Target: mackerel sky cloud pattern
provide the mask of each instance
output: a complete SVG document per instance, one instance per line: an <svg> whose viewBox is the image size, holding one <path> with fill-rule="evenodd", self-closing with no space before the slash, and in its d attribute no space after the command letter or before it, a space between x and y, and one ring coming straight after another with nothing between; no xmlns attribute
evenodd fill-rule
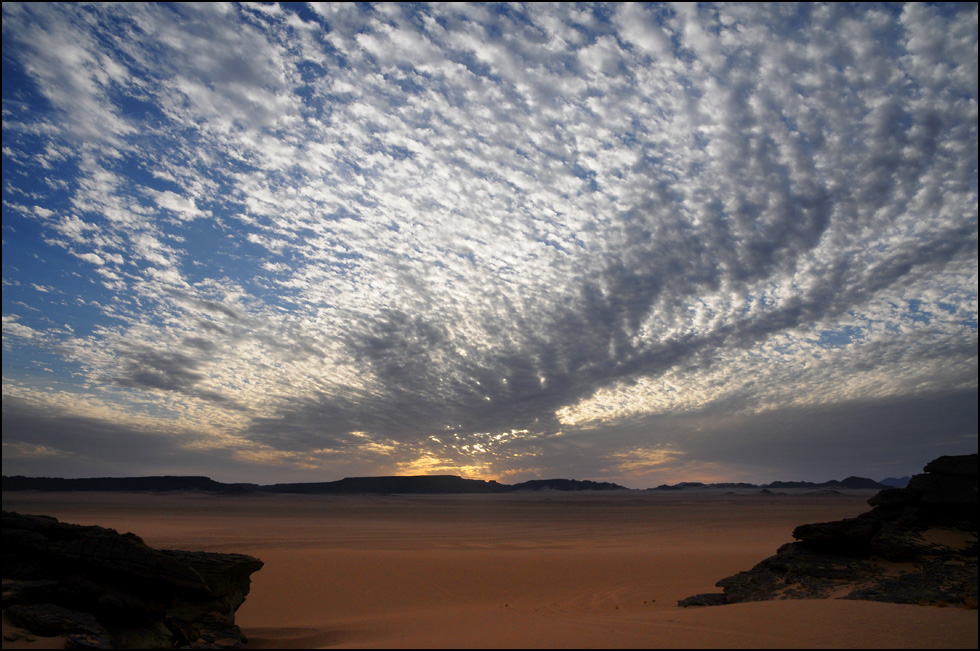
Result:
<svg viewBox="0 0 980 651"><path fill-rule="evenodd" d="M637 487L668 481L907 475L938 454L977 451L977 6L958 5L377 4L6 4L3 9L3 473L78 476L203 473L222 480L270 481L329 480L351 475L445 473L510 481L557 476L609 480Z"/></svg>

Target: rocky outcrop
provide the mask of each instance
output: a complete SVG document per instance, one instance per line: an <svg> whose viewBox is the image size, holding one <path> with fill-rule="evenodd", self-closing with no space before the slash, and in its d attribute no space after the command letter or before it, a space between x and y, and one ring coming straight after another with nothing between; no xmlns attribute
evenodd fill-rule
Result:
<svg viewBox="0 0 980 651"><path fill-rule="evenodd" d="M66 635L69 646L91 648L244 648L246 639L235 622L235 614L250 589L250 575L262 568L263 562L248 555L153 549L137 536L99 527L68 524L46 516L2 512L3 611L14 625L40 636Z"/></svg>
<svg viewBox="0 0 980 651"><path fill-rule="evenodd" d="M978 555L978 454L941 458L927 464L923 474L914 476L905 488L886 489L869 500L872 510L857 517L834 522L801 525L792 534L799 542L785 544L774 555L748 570L717 582L724 594L701 594L679 601L680 606L714 605L778 599L834 598L977 607Z"/></svg>

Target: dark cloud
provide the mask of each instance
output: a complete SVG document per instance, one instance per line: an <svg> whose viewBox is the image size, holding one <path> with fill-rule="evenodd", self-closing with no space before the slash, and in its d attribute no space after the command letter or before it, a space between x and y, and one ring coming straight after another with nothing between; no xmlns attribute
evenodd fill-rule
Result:
<svg viewBox="0 0 980 651"><path fill-rule="evenodd" d="M794 408L730 418L723 413L701 417L696 435L688 431L672 440L669 436L662 439L673 444L690 458L705 462L737 465L746 473L767 481L797 477L818 481L856 474L878 478L918 473L926 463L943 454L967 454L975 451L977 444L977 402L975 392L971 389L910 397L857 400L845 403Z"/></svg>
<svg viewBox="0 0 980 651"><path fill-rule="evenodd" d="M115 379L120 385L134 387L144 387L169 391L186 391L202 380L203 375L195 371L201 366L201 361L178 352L162 352L143 348L129 351L120 373Z"/></svg>
<svg viewBox="0 0 980 651"><path fill-rule="evenodd" d="M209 469L208 453L198 458L199 453L181 446L194 442L191 436L176 436L174 432L153 432L135 423L122 423L110 418L83 415L48 405L42 406L6 395L3 402L2 422L4 435L4 474L18 474L71 477L126 476L141 474L190 474L193 469L205 474L221 467L217 465Z"/></svg>

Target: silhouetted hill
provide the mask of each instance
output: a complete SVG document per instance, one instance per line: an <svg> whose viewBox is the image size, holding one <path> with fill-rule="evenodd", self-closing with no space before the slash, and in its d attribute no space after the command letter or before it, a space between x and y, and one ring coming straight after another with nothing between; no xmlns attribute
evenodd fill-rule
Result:
<svg viewBox="0 0 980 651"><path fill-rule="evenodd" d="M41 477L35 478L20 476L2 476L2 490L7 491L32 490L39 491L194 491L219 492L245 492L259 489L257 484L224 484L203 476L161 476L114 478L92 478L70 479Z"/></svg>
<svg viewBox="0 0 980 651"><path fill-rule="evenodd" d="M840 482L840 488L857 489L873 489L880 490L888 487L885 485L871 479L853 476L846 478Z"/></svg>
<svg viewBox="0 0 980 651"><path fill-rule="evenodd" d="M880 490L889 487L871 479L852 476L840 481L832 480L821 483L817 483L801 481L775 481L763 486L766 488L773 489L801 488L814 489L832 489L836 488L853 489L873 489Z"/></svg>
<svg viewBox="0 0 980 651"><path fill-rule="evenodd" d="M346 478L338 481L329 482L279 484L259 488L264 492L316 494L421 494L454 493L494 493L503 492L509 488L494 481L474 480L448 475L437 476L391 476Z"/></svg>
<svg viewBox="0 0 980 651"><path fill-rule="evenodd" d="M202 476L155 476L149 477L72 479L14 476L2 476L3 491L175 491L292 493L297 494L416 494L499 493L515 491L540 491L629 490L615 483L586 480L562 479L531 480L512 485L502 484L492 480L467 479L452 475L396 476L356 477L328 482L285 483L269 485L246 483L225 484ZM663 485L647 490L670 491L697 489L773 489L802 488L814 490L827 489L882 489L888 486L867 478L849 477L841 481L834 480L822 483L779 481L768 484L683 482L672 485Z"/></svg>
<svg viewBox="0 0 980 651"><path fill-rule="evenodd" d="M77 479L12 477L2 477L3 491L33 490L38 491L170 491L251 492L306 494L445 494L468 493L498 493L521 490L537 490L546 489L566 491L624 489L624 487L606 482L561 479L535 480L514 485L501 484L495 481L468 479L450 475L430 476L397 476L357 477L328 482L286 483L270 485L244 484L224 484L205 477L152 477Z"/></svg>
<svg viewBox="0 0 980 651"><path fill-rule="evenodd" d="M820 483L801 481L775 481L768 484L759 485L741 482L737 483L716 483L682 482L672 485L664 484L647 490L670 491L697 489L724 489L728 490L737 489L761 489L765 490L782 489L809 489L813 490L832 489L871 489L880 490L888 487L888 486L867 478L856 477L852 476L842 480L832 480Z"/></svg>
<svg viewBox="0 0 980 651"><path fill-rule="evenodd" d="M690 489L724 489L728 490L737 489L756 489L760 488L758 485L744 482L730 483L713 483L707 484L700 482L682 482L672 485L664 484L646 490L671 491Z"/></svg>
<svg viewBox="0 0 980 651"><path fill-rule="evenodd" d="M629 490L624 487L613 483L605 482L598 482L587 480L553 479L546 480L532 480L509 486L507 490L530 490L534 491L545 490L572 491L597 490Z"/></svg>

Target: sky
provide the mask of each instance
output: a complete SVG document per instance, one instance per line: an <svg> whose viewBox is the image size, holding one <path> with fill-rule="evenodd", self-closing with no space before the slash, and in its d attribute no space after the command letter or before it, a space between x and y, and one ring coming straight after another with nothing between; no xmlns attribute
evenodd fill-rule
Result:
<svg viewBox="0 0 980 651"><path fill-rule="evenodd" d="M2 461L4 475L73 477L191 475L250 482L326 481L364 475L453 474L508 483L556 477L612 481L635 489L682 481L822 480L911 475L936 456L977 452L978 335L977 4L354 4L3 4Z"/></svg>

